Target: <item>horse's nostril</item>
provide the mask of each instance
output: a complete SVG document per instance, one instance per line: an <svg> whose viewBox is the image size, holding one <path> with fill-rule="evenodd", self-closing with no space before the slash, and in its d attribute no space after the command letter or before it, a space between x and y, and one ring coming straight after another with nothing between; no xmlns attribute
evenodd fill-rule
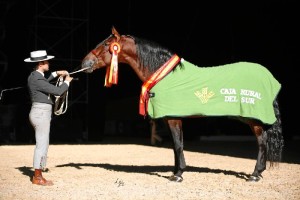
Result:
<svg viewBox="0 0 300 200"><path fill-rule="evenodd" d="M94 61L90 60L86 63L86 66L92 68L94 64Z"/></svg>
<svg viewBox="0 0 300 200"><path fill-rule="evenodd" d="M93 63L89 61L86 61L82 62L82 68L92 68Z"/></svg>
<svg viewBox="0 0 300 200"><path fill-rule="evenodd" d="M92 62L86 61L88 62L83 62L81 66L82 70L87 73L92 73L93 71L93 67L91 66L93 66Z"/></svg>

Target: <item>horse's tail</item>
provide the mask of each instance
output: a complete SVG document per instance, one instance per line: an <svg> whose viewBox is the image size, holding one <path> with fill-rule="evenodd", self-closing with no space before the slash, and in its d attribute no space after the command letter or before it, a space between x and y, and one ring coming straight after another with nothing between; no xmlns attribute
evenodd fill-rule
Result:
<svg viewBox="0 0 300 200"><path fill-rule="evenodd" d="M267 137L267 159L270 163L270 167L271 167L281 161L282 157L282 152L284 144L284 141L282 133L282 128L281 119L278 102L276 98L273 103L274 111L275 112L276 120L271 126L267 131L266 129Z"/></svg>

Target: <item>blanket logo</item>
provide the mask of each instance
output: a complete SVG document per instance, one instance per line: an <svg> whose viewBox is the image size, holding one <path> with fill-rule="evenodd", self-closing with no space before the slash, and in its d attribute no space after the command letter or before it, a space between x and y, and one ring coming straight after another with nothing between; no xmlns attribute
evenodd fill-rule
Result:
<svg viewBox="0 0 300 200"><path fill-rule="evenodd" d="M250 104L255 104L257 100L262 100L261 93L253 90L244 89L226 88L221 88L219 92L220 92L220 95L224 97L224 102L229 103L235 103L240 101L241 103ZM205 87L200 90L202 91L196 91L194 92L195 96L199 98L202 104L206 104L215 94L213 91L209 91L208 88L209 87ZM240 99L238 97L239 95Z"/></svg>
<svg viewBox="0 0 300 200"><path fill-rule="evenodd" d="M207 103L209 99L213 97L215 94L214 92L210 91L208 93L208 87L204 87L206 88L202 88L201 92L199 91L194 92L195 95L199 98L202 103L203 104Z"/></svg>
<svg viewBox="0 0 300 200"><path fill-rule="evenodd" d="M223 95L224 95L224 101L227 102L237 102L239 101L237 95L238 94L239 94L241 103L250 104L255 104L256 102L256 100L262 100L261 93L253 90L243 89L238 90L234 88L221 88L220 90L220 94Z"/></svg>

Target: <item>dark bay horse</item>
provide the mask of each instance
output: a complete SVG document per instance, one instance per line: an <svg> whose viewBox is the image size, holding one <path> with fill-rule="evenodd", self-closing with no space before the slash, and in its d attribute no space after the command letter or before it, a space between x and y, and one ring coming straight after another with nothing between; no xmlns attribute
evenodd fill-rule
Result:
<svg viewBox="0 0 300 200"><path fill-rule="evenodd" d="M88 68L84 72L91 73L97 69L106 67L105 86L109 87L113 84L117 84L118 76L118 63L124 63L129 65L143 82L140 103L140 115L149 116L151 120L159 119L163 119L169 128L172 138L175 164L174 168L173 175L169 177L170 181L180 182L183 180L182 175L186 166L183 150L183 138L182 121L183 117L208 117L212 115L221 116L229 116L249 125L257 140L258 146L258 154L255 167L253 173L247 177L247 181L259 181L262 177L262 173L266 168L266 162L269 161L271 167L277 165L281 160L281 156L284 144L282 133L281 122L277 94L279 91L280 85L264 67L252 67L253 64L244 63L243 70L239 66L240 64L216 67L212 67L214 71L208 73L199 67L195 68L178 56L169 50L153 42L129 35L120 35L113 26L112 34L100 43L90 52L85 56L82 62L82 68ZM222 86L206 86L199 90L194 89L191 101L186 87L180 90L178 89L184 85L180 81L192 82L190 78L198 80L206 79L209 83L210 79L217 80L211 85L218 84ZM220 76L230 70L230 75L226 75L226 79L234 79L228 84L231 86L224 86ZM236 85L247 84L243 88L235 89L234 82L238 78L242 79ZM274 90L273 95L265 94L259 88L261 87L265 88L267 92ZM208 78L200 77L195 73L199 71L207 74ZM260 102L267 98L269 95L269 100L267 104L259 107ZM191 104L195 104L201 107L200 111L195 111ZM221 103L218 102L216 97L221 95L223 99ZM261 79L267 79L266 76L272 77L263 83ZM241 74L233 75L234 71L240 71ZM193 72L185 72L187 68L191 68ZM247 82L244 76L248 76L251 80ZM213 102L211 107L206 106L209 102ZM252 73L251 68L259 70ZM190 73L182 80L185 73ZM253 84L256 89L250 89ZM276 84L276 90L271 87ZM238 110L233 106L238 104ZM268 107L270 111L266 112L264 111ZM253 118L252 113L258 113ZM170 93L173 89L176 94ZM249 107L243 110L244 105ZM221 72L216 73L220 68ZM175 75L175 80L171 80ZM219 115L219 111L224 112ZM265 118L260 117L265 114ZM181 97L186 99L179 100ZM248 114L248 108L251 110ZM227 103L225 107L223 103ZM171 81L171 84L166 81ZM181 107L185 108L180 110Z"/></svg>

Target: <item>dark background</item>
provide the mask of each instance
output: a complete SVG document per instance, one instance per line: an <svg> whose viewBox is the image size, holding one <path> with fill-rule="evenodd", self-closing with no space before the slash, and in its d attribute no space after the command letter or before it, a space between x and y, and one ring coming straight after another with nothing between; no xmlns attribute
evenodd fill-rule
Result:
<svg viewBox="0 0 300 200"><path fill-rule="evenodd" d="M84 56L111 33L112 26L116 27L120 34L128 34L155 41L169 48L185 59L199 66L215 66L240 61L258 62L268 68L282 85L279 97L279 104L282 116L283 129L286 140L299 137L300 132L298 124L299 58L299 11L295 1L250 1L246 3L239 1L219 1L209 2L183 1L179 3L172 1L80 1L73 0L60 1L47 1L1 0L1 46L0 55L1 61L0 90L18 87L24 88L5 91L0 102L1 108L2 128L0 134L4 142L32 142L34 136L28 118L30 103L26 87L27 77L31 71L33 66L22 61L30 56L30 52L35 50L44 49L51 55L55 55L55 59L50 61L50 70L66 69L70 72L80 69L80 63ZM150 136L148 120L138 115L138 99L142 83L133 72L129 66L121 65L119 75L119 84L110 88L104 88L104 82L105 70L99 70L87 75L83 73L73 74L79 81L73 81L69 90L69 103L67 113L60 116L54 116L51 131L53 141L71 142L100 141L107 135ZM186 138L193 138L202 135L251 135L250 130L242 123L220 118L185 119L184 127Z"/></svg>

